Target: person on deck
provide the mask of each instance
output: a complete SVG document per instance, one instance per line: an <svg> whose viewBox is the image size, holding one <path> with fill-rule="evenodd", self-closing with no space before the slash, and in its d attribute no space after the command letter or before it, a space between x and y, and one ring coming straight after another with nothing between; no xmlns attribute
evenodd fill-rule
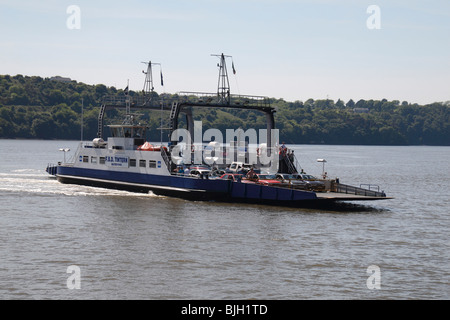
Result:
<svg viewBox="0 0 450 320"><path fill-rule="evenodd" d="M246 175L246 178L250 180L255 180L257 178L256 174L253 169L252 167Z"/></svg>
<svg viewBox="0 0 450 320"><path fill-rule="evenodd" d="M280 155L284 157L286 155L287 151L287 147L286 147L284 142L283 142L280 148Z"/></svg>

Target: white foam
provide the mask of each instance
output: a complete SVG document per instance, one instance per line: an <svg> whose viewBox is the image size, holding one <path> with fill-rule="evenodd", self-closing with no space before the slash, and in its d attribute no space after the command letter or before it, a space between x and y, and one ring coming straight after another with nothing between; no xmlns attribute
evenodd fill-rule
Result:
<svg viewBox="0 0 450 320"><path fill-rule="evenodd" d="M0 191L11 192L22 192L40 194L50 194L70 196L111 196L134 197L157 197L152 193L145 194L143 193L135 193L126 191L92 187L79 185L65 184L60 183L54 178L39 174L34 175L24 174L10 174L0 173Z"/></svg>

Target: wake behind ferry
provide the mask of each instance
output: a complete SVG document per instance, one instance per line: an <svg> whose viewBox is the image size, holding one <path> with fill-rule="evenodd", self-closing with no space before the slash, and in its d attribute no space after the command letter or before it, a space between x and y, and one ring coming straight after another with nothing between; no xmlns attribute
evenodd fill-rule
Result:
<svg viewBox="0 0 450 320"><path fill-rule="evenodd" d="M230 94L226 58L230 57L220 54L219 59L219 81L217 93L179 92L175 98L165 99L153 93L152 62L148 62L143 95L131 96L127 94L104 97L98 117L98 135L90 142L81 142L70 162L60 162L56 165L48 165L46 171L63 183L70 183L148 193L194 200L263 204L296 207L308 207L344 201L390 199L378 186L368 185L369 189L342 184L338 179L317 178L302 171L293 151L278 143L274 118L275 109L270 106L270 100L266 97ZM266 115L268 129L260 131L259 141L250 137L253 131L236 130L230 140L222 143L216 139L221 133L214 130L214 140L206 141L198 121L194 121L193 113L196 108L231 108L256 110ZM130 109L159 110L169 114L168 121L160 130L168 132L170 143L151 144L146 139L148 127L137 122ZM125 108L125 118L122 123L109 126L110 135L105 142L103 135L105 111L110 108ZM178 128L178 118L184 114L187 129ZM191 138L199 136L203 137L198 141Z"/></svg>

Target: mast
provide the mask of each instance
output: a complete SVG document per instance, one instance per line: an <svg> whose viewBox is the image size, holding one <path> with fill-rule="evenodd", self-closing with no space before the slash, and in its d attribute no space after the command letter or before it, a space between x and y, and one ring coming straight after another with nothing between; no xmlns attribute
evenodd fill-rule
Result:
<svg viewBox="0 0 450 320"><path fill-rule="evenodd" d="M83 136L84 122L83 124L84 118L84 101L82 97L81 102L81 141L83 141Z"/></svg>
<svg viewBox="0 0 450 320"><path fill-rule="evenodd" d="M228 75L225 58L228 57L233 57L222 54L221 55L215 54L210 55L220 57L220 61L218 64L219 69L219 73L218 86L217 93L219 100L220 103L224 103L229 104L230 102L230 87Z"/></svg>
<svg viewBox="0 0 450 320"><path fill-rule="evenodd" d="M147 62L141 62L147 65L147 71L142 71L146 76L143 90L144 96L146 96L150 94L154 91L152 68L153 65L159 65L161 68L161 63L153 63L151 61ZM161 86L163 86L162 69L161 71Z"/></svg>
<svg viewBox="0 0 450 320"><path fill-rule="evenodd" d="M131 100L129 94L129 80L127 80L127 85L125 93L125 94L126 114L125 119L123 122L123 124L132 124L133 120L133 118L131 114Z"/></svg>
<svg viewBox="0 0 450 320"><path fill-rule="evenodd" d="M147 71L142 71L146 76L144 84L143 92L145 96L153 92L154 88L153 84L152 67L152 62L150 61L148 62L143 62L141 63L147 64Z"/></svg>
<svg viewBox="0 0 450 320"><path fill-rule="evenodd" d="M147 103L151 101L153 95L152 94L154 90L153 80L152 65L159 65L160 67L161 86L163 86L163 79L161 63L153 63L151 61L147 62L141 62L147 65L147 71L142 71L146 76L145 78L143 92L145 99L145 103ZM160 135L161 143L162 145L163 135L163 102L161 102L161 112L160 116L161 126L160 124L161 131Z"/></svg>

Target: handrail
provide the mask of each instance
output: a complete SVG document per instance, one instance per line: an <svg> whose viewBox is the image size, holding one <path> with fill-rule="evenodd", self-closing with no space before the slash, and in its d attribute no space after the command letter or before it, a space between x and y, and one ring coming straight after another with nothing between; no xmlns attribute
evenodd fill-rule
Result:
<svg viewBox="0 0 450 320"><path fill-rule="evenodd" d="M367 186L368 188L368 190L373 190L372 187L376 188L378 193L380 189L379 185L367 184L360 184L360 188L363 188L363 186Z"/></svg>
<svg viewBox="0 0 450 320"><path fill-rule="evenodd" d="M229 94L229 104L246 106L249 105L255 105L259 107L270 107L270 98L263 96L245 95L241 95ZM189 99L196 98L196 103L209 104L215 104L213 103L223 104L223 100L217 93L195 92L182 91L177 93L179 97L184 97L185 102L189 102Z"/></svg>
<svg viewBox="0 0 450 320"><path fill-rule="evenodd" d="M378 197L386 197L385 193L383 192L376 191L352 186L339 183L337 183L336 186L336 192L348 194L349 194Z"/></svg>
<svg viewBox="0 0 450 320"><path fill-rule="evenodd" d="M131 105L140 106L144 106L148 105L153 99L156 103L162 101L157 97L137 95L136 96L116 95L105 95L102 102L104 105L111 106L126 106L127 98Z"/></svg>

